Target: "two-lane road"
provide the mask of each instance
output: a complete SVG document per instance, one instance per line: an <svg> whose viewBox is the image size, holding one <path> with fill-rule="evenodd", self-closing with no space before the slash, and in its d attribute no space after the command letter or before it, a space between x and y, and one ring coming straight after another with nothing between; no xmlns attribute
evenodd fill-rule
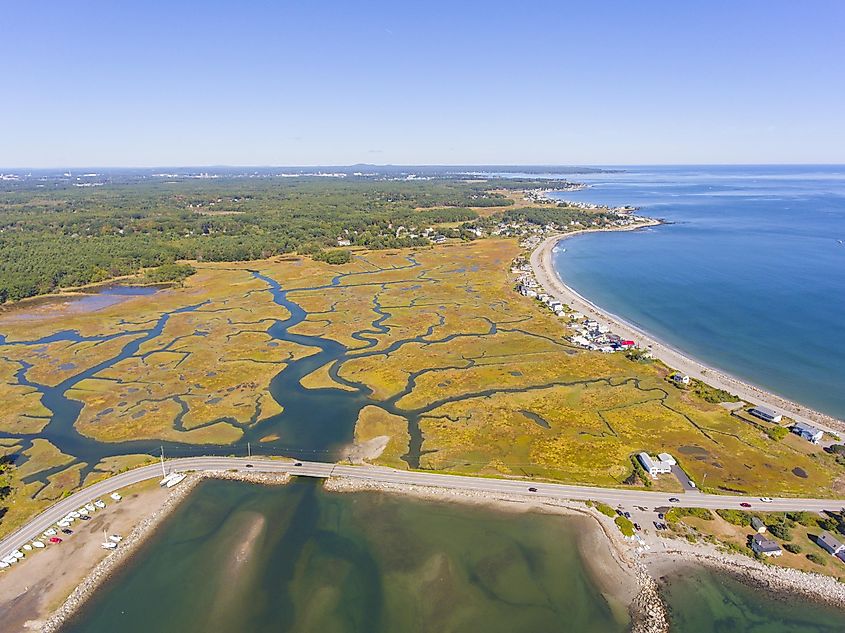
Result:
<svg viewBox="0 0 845 633"><path fill-rule="evenodd" d="M169 472L238 470L246 472L289 473L294 475L324 478L334 475L391 484L429 486L490 494L515 494L536 496L540 498L574 500L594 500L617 506L653 508L672 505L669 500L674 494L669 493L548 483L535 483L525 480L515 480L395 470L390 468L311 462L282 461L263 458L194 457L171 460L165 463ZM124 472L96 483L56 503L0 542L0 557L4 557L40 535L70 512L89 502L136 483L162 477L162 465L155 464ZM757 511L808 511L841 510L845 505L845 500L793 498L774 498L771 503L764 503L755 497L687 493L675 495L681 500L677 505L715 509L740 509L742 503L748 503ZM536 488L536 492L530 492L529 487Z"/></svg>

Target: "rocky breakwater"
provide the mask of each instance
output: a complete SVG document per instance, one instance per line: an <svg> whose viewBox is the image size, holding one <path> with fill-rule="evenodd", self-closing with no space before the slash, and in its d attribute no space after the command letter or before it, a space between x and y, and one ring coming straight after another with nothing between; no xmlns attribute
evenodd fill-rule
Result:
<svg viewBox="0 0 845 633"><path fill-rule="evenodd" d="M41 629L41 633L54 633L60 630L61 626L75 614L80 608L108 579L121 565L128 561L138 548L182 501L187 498L197 485L204 479L226 479L266 485L279 485L287 483L291 477L286 473L249 473L238 471L206 471L189 474L179 486L174 488L163 503L144 518L120 544L118 548L106 556L86 577L74 590L65 601L45 622Z"/></svg>
<svg viewBox="0 0 845 633"><path fill-rule="evenodd" d="M635 588L627 596L629 613L632 621L632 633L669 633L668 613L659 593L658 585L645 566L633 554L630 542L626 541L610 518L581 502L550 499L534 496L465 490L408 484L400 484L353 478L333 476L326 480L324 486L326 490L336 492L348 492L371 491L409 495L429 500L493 505L498 509L523 511L528 510L564 514L588 516L597 522L610 546L609 550L626 578L626 584Z"/></svg>

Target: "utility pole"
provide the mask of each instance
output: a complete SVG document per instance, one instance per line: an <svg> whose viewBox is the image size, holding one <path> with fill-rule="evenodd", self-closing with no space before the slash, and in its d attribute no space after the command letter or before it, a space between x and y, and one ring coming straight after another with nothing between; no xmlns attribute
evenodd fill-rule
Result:
<svg viewBox="0 0 845 633"><path fill-rule="evenodd" d="M251 446L249 440L248 443L248 457L251 458Z"/></svg>
<svg viewBox="0 0 845 633"><path fill-rule="evenodd" d="M163 446L161 446L161 461L162 473L163 477L166 477L165 465L164 464L164 455Z"/></svg>

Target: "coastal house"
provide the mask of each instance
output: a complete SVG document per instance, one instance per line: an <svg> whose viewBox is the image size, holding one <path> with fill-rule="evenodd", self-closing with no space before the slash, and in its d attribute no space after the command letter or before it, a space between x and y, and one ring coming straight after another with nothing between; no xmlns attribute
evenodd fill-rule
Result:
<svg viewBox="0 0 845 633"><path fill-rule="evenodd" d="M759 534L765 533L767 529L765 525L762 520L757 517L753 517L751 521L751 527Z"/></svg>
<svg viewBox="0 0 845 633"><path fill-rule="evenodd" d="M812 426L801 422L797 422L791 427L791 431L802 438L815 444L819 443L823 437L824 433L823 431Z"/></svg>
<svg viewBox="0 0 845 633"><path fill-rule="evenodd" d="M658 454L657 456L659 460L667 464L671 467L672 466L676 466L677 462L674 457L667 453L663 452Z"/></svg>
<svg viewBox="0 0 845 633"><path fill-rule="evenodd" d="M749 411L752 415L772 423L779 423L782 419L782 414L771 408L760 405L752 408Z"/></svg>
<svg viewBox="0 0 845 633"><path fill-rule="evenodd" d="M649 475L654 478L660 474L667 474L671 472L671 464L661 459L653 459L647 452L640 452L637 457L640 463Z"/></svg>
<svg viewBox="0 0 845 633"><path fill-rule="evenodd" d="M672 381L678 384L686 386L690 384L690 376L677 372L671 376Z"/></svg>
<svg viewBox="0 0 845 633"><path fill-rule="evenodd" d="M828 532L824 531L817 539L817 544L833 555L838 555L841 553L845 553L845 546Z"/></svg>
<svg viewBox="0 0 845 633"><path fill-rule="evenodd" d="M752 549L756 554L768 557L781 556L783 552L779 545L776 542L769 539L758 533L753 536L751 545Z"/></svg>

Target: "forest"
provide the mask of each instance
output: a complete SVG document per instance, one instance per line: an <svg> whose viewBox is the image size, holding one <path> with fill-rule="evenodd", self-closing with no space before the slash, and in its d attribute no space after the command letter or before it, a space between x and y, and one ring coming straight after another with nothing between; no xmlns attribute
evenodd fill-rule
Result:
<svg viewBox="0 0 845 633"><path fill-rule="evenodd" d="M425 245L429 240L404 233L397 237L396 227L471 221L479 216L474 209L513 204L490 189L521 188L539 184L531 181L505 180L467 181L447 178L415 181L305 177L301 178L237 178L112 181L96 187L75 187L67 183L4 183L0 195L0 303L133 274L141 270L166 266L146 276L159 281L183 277L187 270L167 266L181 260L214 261L246 261L292 252L314 254L337 247L339 238L350 245L377 249ZM333 253L322 256L337 261L344 256Z"/></svg>

